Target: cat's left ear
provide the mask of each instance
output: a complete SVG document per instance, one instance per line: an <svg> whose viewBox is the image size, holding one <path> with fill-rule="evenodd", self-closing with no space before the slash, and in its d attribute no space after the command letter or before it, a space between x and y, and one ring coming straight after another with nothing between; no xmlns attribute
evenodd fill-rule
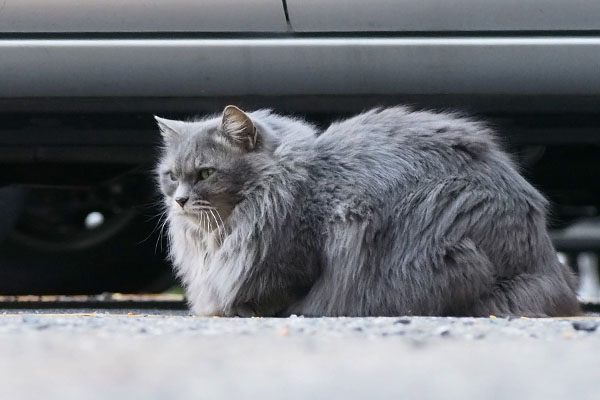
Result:
<svg viewBox="0 0 600 400"><path fill-rule="evenodd" d="M158 125L163 138L166 143L171 143L181 136L181 127L182 121L169 120L164 118L161 118L155 115L154 117Z"/></svg>
<svg viewBox="0 0 600 400"><path fill-rule="evenodd" d="M248 151L253 150L256 146L258 135L257 130L249 116L240 109L232 105L230 105L224 108L221 126L221 132L227 139L235 145L239 146Z"/></svg>

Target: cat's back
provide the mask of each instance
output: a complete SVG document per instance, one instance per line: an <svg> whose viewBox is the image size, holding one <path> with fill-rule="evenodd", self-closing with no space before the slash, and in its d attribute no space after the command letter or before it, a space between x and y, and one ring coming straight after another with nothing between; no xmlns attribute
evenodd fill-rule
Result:
<svg viewBox="0 0 600 400"><path fill-rule="evenodd" d="M492 131L480 122L449 113L437 113L425 111L412 111L405 107L391 107L393 108L374 109L346 120L334 123L316 140L317 160L337 179L346 179L375 188L386 188L394 181L415 182L438 176L461 175L468 170L472 171L481 170L482 164L491 163L507 164L508 169L512 167L510 160L499 149Z"/></svg>
<svg viewBox="0 0 600 400"><path fill-rule="evenodd" d="M490 150L496 149L496 140L491 130L481 122L452 113L442 113L427 111L413 111L405 107L378 108L368 111L351 118L334 123L318 138L319 145L324 149L349 149L357 146L363 149L374 149L380 152L396 152L400 150L438 150L447 148L472 152L474 156L480 156Z"/></svg>

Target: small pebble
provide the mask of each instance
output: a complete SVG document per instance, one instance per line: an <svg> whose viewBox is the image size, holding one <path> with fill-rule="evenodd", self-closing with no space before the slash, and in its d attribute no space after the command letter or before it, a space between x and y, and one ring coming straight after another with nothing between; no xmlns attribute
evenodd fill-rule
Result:
<svg viewBox="0 0 600 400"><path fill-rule="evenodd" d="M572 325L574 329L580 331L593 332L597 329L598 325L598 323L597 322L589 321L573 321Z"/></svg>
<svg viewBox="0 0 600 400"><path fill-rule="evenodd" d="M35 329L40 330L44 330L49 328L50 326L50 324L40 324L35 327Z"/></svg>
<svg viewBox="0 0 600 400"><path fill-rule="evenodd" d="M574 337L574 333L572 332L566 332L563 334L563 338L566 339L572 339Z"/></svg>
<svg viewBox="0 0 600 400"><path fill-rule="evenodd" d="M395 321L394 324L401 324L406 325L411 323L411 320L407 319L399 319Z"/></svg>
<svg viewBox="0 0 600 400"><path fill-rule="evenodd" d="M450 335L450 329L446 326L442 326L436 329L436 334L442 336L442 337L446 337Z"/></svg>
<svg viewBox="0 0 600 400"><path fill-rule="evenodd" d="M36 323L40 320L38 319L40 318L27 315L23 315L25 316L22 316L22 322L27 323Z"/></svg>
<svg viewBox="0 0 600 400"><path fill-rule="evenodd" d="M289 336L290 332L290 329L286 327L282 329L278 332L280 336Z"/></svg>

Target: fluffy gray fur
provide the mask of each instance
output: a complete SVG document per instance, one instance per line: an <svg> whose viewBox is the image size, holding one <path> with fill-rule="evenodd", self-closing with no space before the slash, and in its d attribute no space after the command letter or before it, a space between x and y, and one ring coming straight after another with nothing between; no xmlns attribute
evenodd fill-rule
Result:
<svg viewBox="0 0 600 400"><path fill-rule="evenodd" d="M546 199L520 176L510 158L501 150L492 132L482 123L448 113L415 112L403 107L375 109L332 125L322 133L306 122L262 110L246 114L230 105L221 116L191 122L173 121L157 118L166 143L157 173L167 210L170 252L175 269L184 284L192 310L198 315L241 316L389 316L400 315L509 316L548 316L573 315L579 312L572 275L559 261L546 231ZM183 207L174 200L189 197Z"/></svg>

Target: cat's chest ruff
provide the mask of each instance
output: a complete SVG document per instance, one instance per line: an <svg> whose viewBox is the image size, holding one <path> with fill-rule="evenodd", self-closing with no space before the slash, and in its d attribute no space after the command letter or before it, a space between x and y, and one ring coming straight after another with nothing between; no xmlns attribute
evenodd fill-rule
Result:
<svg viewBox="0 0 600 400"><path fill-rule="evenodd" d="M175 259L175 263L184 275L191 272L195 275L209 269L211 265L211 261L217 258L220 251L220 244L215 234L193 229L187 228L179 231L175 230L173 237L173 244L172 251Z"/></svg>

